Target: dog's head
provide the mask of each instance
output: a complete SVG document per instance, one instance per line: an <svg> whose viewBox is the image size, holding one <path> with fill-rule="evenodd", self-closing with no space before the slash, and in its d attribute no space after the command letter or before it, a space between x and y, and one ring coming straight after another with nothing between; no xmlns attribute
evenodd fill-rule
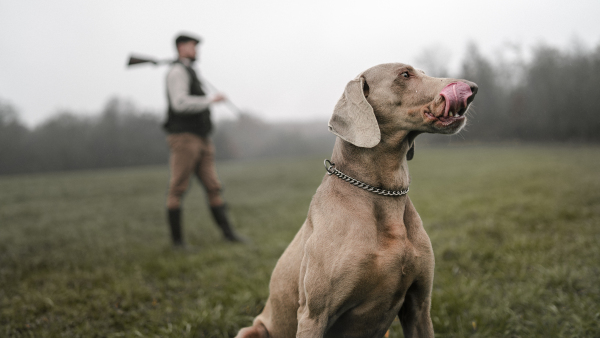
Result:
<svg viewBox="0 0 600 338"><path fill-rule="evenodd" d="M429 77L423 72L405 64L392 63L378 65L367 70L348 83L342 96L337 103L329 123L329 130L346 141L363 148L372 148L381 143L393 144L402 141L412 131L414 135L425 132L432 133L453 134L459 132L466 123L466 113L478 89L475 83L463 80Z"/></svg>

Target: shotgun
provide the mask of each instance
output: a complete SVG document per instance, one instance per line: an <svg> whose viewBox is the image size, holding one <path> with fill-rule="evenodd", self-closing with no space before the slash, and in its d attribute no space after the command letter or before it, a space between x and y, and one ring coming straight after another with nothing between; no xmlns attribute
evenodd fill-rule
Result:
<svg viewBox="0 0 600 338"><path fill-rule="evenodd" d="M135 56L131 55L127 64L127 68L128 67L141 64L150 63L156 66L164 64L172 63L174 60L165 59L161 60L145 57ZM238 108L230 99L226 97L225 103L227 104L231 111L235 113L239 117L243 115L243 111ZM201 82L204 86L207 91L215 93L220 92L220 91L203 77L199 76Z"/></svg>

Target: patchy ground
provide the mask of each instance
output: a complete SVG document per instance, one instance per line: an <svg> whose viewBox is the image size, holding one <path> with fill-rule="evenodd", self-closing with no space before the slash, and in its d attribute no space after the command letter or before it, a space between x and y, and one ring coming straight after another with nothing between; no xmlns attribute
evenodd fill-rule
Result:
<svg viewBox="0 0 600 338"><path fill-rule="evenodd" d="M165 168L144 168L0 177L0 336L7 337L227 337L235 334L240 327L248 325L266 302L271 269L304 220L310 199L325 172L322 163L327 154L319 158L290 159L220 163L219 170L237 229L254 242L249 246L225 244L210 220L201 188L195 182L185 201L184 231L191 248L188 252L171 251L163 207L168 174ZM600 159L600 147L470 147L418 148L414 160L409 163L412 177L410 196L425 223L436 255L432 316L437 337L600 337ZM389 337L403 337L397 320L392 326Z"/></svg>

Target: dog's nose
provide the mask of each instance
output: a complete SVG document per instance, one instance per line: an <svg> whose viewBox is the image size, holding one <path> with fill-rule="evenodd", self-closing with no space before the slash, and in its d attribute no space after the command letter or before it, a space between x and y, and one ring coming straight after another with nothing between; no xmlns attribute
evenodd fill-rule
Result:
<svg viewBox="0 0 600 338"><path fill-rule="evenodd" d="M477 93L478 89L478 87L476 83L471 82L469 85L471 89L473 96Z"/></svg>
<svg viewBox="0 0 600 338"><path fill-rule="evenodd" d="M471 103L474 99L475 96L478 91L478 86L476 83L469 81L465 80L461 80L461 82L463 82L469 86L471 90L472 94L467 98L467 104Z"/></svg>

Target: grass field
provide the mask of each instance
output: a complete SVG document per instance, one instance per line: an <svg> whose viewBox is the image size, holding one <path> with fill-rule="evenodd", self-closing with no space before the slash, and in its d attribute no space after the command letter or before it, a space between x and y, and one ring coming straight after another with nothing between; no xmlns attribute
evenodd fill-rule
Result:
<svg viewBox="0 0 600 338"><path fill-rule="evenodd" d="M184 231L191 250L183 252L170 249L163 205L168 172L165 167L158 167L0 177L0 337L229 337L248 324L266 302L271 269L304 220L310 200L325 172L322 163L324 157L220 163L219 171L238 231L253 240L252 246L225 244L210 220L201 188L195 182L185 201ZM412 180L410 196L422 218L433 245L436 261L432 316L437 337L600 337L600 147L530 147L454 147L418 150L410 166ZM403 337L397 320L390 330L390 337Z"/></svg>

